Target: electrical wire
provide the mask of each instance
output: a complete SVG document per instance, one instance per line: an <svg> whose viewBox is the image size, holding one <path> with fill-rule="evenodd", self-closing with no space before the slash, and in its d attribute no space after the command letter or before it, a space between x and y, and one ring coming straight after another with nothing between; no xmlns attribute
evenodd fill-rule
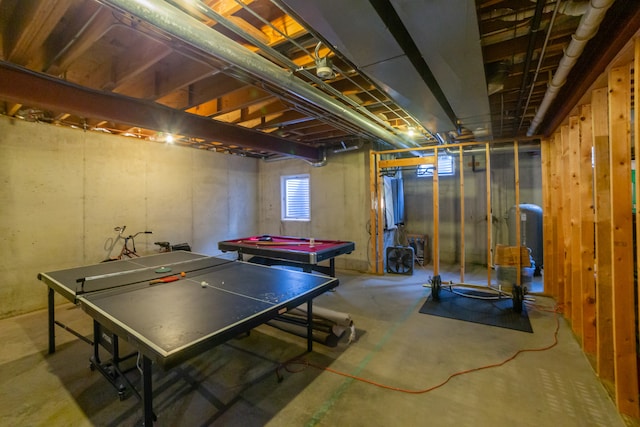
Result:
<svg viewBox="0 0 640 427"><path fill-rule="evenodd" d="M298 373L304 371L308 366L316 369L325 371L371 385L388 390L411 394L424 394L433 391L442 387L456 377L488 369L500 367L513 360L521 354L529 352L538 352L550 350L558 344L558 336L560 324L558 315L561 311L560 307L556 306L553 310L542 308L536 305L527 303L532 307L540 311L551 312L555 314L556 324L553 343L539 348L530 348L517 350L514 354L500 362L456 372L452 374L439 384L423 389L414 390L402 388L380 383L358 376L346 373L332 368L320 366L302 358L297 357L289 360L279 365L276 369L276 374L280 383L283 379L280 371L283 369L290 373Z"/></svg>

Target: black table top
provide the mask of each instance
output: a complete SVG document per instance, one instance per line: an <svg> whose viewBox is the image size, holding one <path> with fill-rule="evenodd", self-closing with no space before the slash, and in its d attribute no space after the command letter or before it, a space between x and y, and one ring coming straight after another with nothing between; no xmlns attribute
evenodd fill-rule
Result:
<svg viewBox="0 0 640 427"><path fill-rule="evenodd" d="M185 252L173 252L152 256L39 274L40 278L50 286L78 303L95 320L131 343L146 356L165 368L171 367L211 347L219 344L315 297L336 286L339 281L330 277L268 267ZM150 281L158 276L179 275L184 270L186 274L177 281L150 285ZM158 266L170 266L172 272L160 274L154 272Z"/></svg>

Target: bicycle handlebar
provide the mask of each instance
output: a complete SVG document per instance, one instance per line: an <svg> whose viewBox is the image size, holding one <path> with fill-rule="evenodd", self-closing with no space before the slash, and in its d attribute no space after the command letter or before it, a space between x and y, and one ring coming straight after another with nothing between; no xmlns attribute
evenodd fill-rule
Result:
<svg viewBox="0 0 640 427"><path fill-rule="evenodd" d="M142 234L152 234L152 231L142 231L138 232L133 235L129 235L128 238L135 238L137 235Z"/></svg>
<svg viewBox="0 0 640 427"><path fill-rule="evenodd" d="M121 237L126 228L126 225L122 225L124 226L118 226L114 227L114 231L118 232ZM153 234L152 231L141 231L131 235L130 235L126 237L127 239L131 238L135 238L137 235L142 234Z"/></svg>

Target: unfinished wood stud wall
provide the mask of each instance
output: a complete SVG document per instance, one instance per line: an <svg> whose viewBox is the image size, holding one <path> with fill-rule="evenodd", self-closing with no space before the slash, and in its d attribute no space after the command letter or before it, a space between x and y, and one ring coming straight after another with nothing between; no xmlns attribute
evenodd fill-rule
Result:
<svg viewBox="0 0 640 427"><path fill-rule="evenodd" d="M543 204L546 211L543 217L545 290L555 298L583 349L606 388L613 394L619 412L637 419L640 414L638 399L638 361L636 345L636 332L638 325L638 309L635 305L636 286L634 276L634 238L631 181L631 118L633 94L632 76L633 64L624 64L607 70L607 88L592 90L590 103L578 106L561 127L549 138L542 142L543 166Z"/></svg>

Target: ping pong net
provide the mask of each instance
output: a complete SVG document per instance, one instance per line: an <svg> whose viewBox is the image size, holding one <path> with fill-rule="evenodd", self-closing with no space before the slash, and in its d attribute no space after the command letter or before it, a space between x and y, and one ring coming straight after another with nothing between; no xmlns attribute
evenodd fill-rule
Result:
<svg viewBox="0 0 640 427"><path fill-rule="evenodd" d="M222 265L234 262L233 260L211 257L204 257L195 259L147 267L131 270L125 270L93 276L82 277L76 280L76 295L79 295L109 290L142 283L147 283L153 280L165 278L169 276L179 276L183 271L187 276L195 274L202 274L213 270Z"/></svg>

